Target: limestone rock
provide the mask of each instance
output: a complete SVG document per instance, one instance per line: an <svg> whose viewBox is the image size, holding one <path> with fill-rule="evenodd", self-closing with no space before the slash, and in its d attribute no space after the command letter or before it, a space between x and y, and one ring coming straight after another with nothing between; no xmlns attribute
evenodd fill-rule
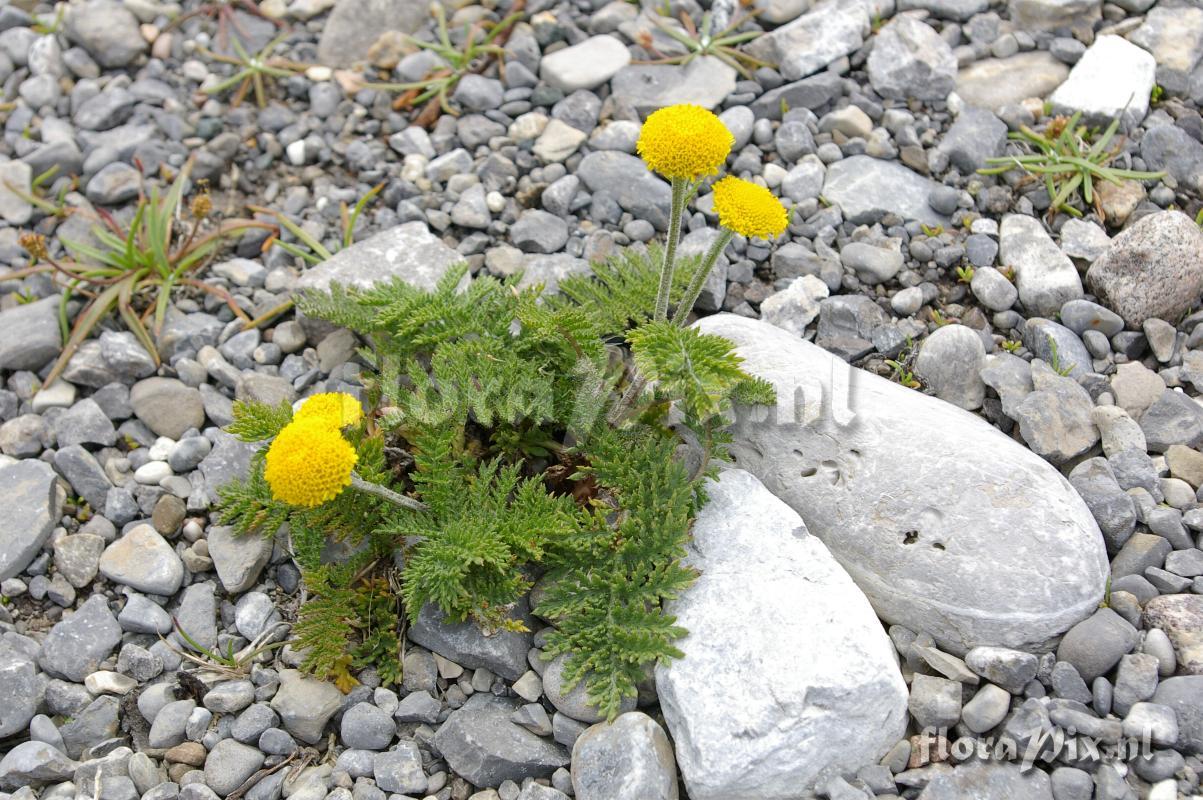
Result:
<svg viewBox="0 0 1203 800"><path fill-rule="evenodd" d="M864 596L819 540L809 534L801 518L745 470L728 470L706 486L710 498L695 522L686 563L700 570L698 581L665 607L689 633L677 644L686 656L656 669L657 694L676 747L679 767L692 800L771 800L797 797L828 770L849 771L879 758L902 736L906 723L907 694L890 644Z"/></svg>
<svg viewBox="0 0 1203 800"><path fill-rule="evenodd" d="M761 322L722 313L699 321L698 328L731 339L749 372L776 384L778 407L742 409L733 430L735 463L760 477L768 488L802 515L809 529L827 544L886 621L931 634L943 649L958 655L979 644L1026 650L1049 649L1063 632L1093 612L1102 596L1109 570L1103 538L1089 510L1066 480L1041 458L975 416L845 364L824 351Z"/></svg>

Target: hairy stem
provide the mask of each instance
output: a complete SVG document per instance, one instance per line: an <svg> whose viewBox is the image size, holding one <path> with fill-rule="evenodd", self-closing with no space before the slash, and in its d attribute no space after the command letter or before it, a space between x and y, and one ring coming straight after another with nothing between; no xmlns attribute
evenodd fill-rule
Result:
<svg viewBox="0 0 1203 800"><path fill-rule="evenodd" d="M398 506L419 511L428 510L428 505L400 494L378 484L366 481L357 474L353 472L351 476L351 486L355 489L381 498Z"/></svg>
<svg viewBox="0 0 1203 800"><path fill-rule="evenodd" d="M683 326L688 315L692 310L705 284L707 278L714 264L733 238L734 232L724 228L712 244L691 280L685 294L676 309L672 321L674 325Z"/></svg>
<svg viewBox="0 0 1203 800"><path fill-rule="evenodd" d="M671 209L668 232L655 307L654 320L661 321L666 320L672 286L676 252L681 230L681 220L688 195L686 182L679 178L674 178L671 183L672 191Z"/></svg>

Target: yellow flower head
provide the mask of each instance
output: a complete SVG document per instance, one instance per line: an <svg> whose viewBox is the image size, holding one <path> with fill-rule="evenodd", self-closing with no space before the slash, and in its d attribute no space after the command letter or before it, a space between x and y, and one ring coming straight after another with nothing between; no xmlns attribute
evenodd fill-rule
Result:
<svg viewBox="0 0 1203 800"><path fill-rule="evenodd" d="M713 185L714 209L719 218L720 225L746 237L766 239L780 235L788 226L788 215L783 205L766 187L729 175Z"/></svg>
<svg viewBox="0 0 1203 800"><path fill-rule="evenodd" d="M336 428L341 428L358 423L363 416L361 403L352 395L340 392L317 394L307 398L296 413L296 419L321 420Z"/></svg>
<svg viewBox="0 0 1203 800"><path fill-rule="evenodd" d="M358 458L353 446L333 427L326 420L297 418L287 425L276 437L266 454L264 475L274 498L293 505L315 507L336 497L351 483L351 475Z"/></svg>
<svg viewBox="0 0 1203 800"><path fill-rule="evenodd" d="M724 163L734 143L734 137L718 117L711 112L697 105L679 104L660 109L650 115L643 126L637 144L638 153L652 170L667 178L691 180L716 173Z"/></svg>

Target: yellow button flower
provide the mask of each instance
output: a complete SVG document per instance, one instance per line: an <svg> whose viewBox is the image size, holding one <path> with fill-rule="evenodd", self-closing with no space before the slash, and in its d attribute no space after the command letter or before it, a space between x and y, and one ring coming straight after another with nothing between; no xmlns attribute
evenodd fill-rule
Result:
<svg viewBox="0 0 1203 800"><path fill-rule="evenodd" d="M348 393L332 392L313 395L305 400L296 414L296 419L304 419L323 420L334 427L341 428L358 423L363 418L362 407L358 399Z"/></svg>
<svg viewBox="0 0 1203 800"><path fill-rule="evenodd" d="M724 163L734 143L733 135L715 114L697 105L679 104L660 109L650 115L643 126L637 144L638 153L652 170L669 179L695 180L701 177L715 174Z"/></svg>
<svg viewBox="0 0 1203 800"><path fill-rule="evenodd" d="M757 184L728 175L714 185L714 209L722 226L746 237L766 239L780 235L788 226L788 215L783 205L768 189Z"/></svg>
<svg viewBox="0 0 1203 800"><path fill-rule="evenodd" d="M325 420L297 418L287 425L274 440L266 454L264 475L274 498L293 505L315 507L335 498L351 483L351 476L358 457L352 445L333 427Z"/></svg>

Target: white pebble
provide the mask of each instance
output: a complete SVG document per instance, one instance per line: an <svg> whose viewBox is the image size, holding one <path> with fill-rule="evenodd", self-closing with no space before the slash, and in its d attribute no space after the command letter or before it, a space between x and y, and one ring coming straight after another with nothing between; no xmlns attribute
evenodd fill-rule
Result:
<svg viewBox="0 0 1203 800"><path fill-rule="evenodd" d="M171 467L165 462L161 461L150 461L137 469L134 474L134 478L137 483L145 485L159 485L162 480L172 475Z"/></svg>

